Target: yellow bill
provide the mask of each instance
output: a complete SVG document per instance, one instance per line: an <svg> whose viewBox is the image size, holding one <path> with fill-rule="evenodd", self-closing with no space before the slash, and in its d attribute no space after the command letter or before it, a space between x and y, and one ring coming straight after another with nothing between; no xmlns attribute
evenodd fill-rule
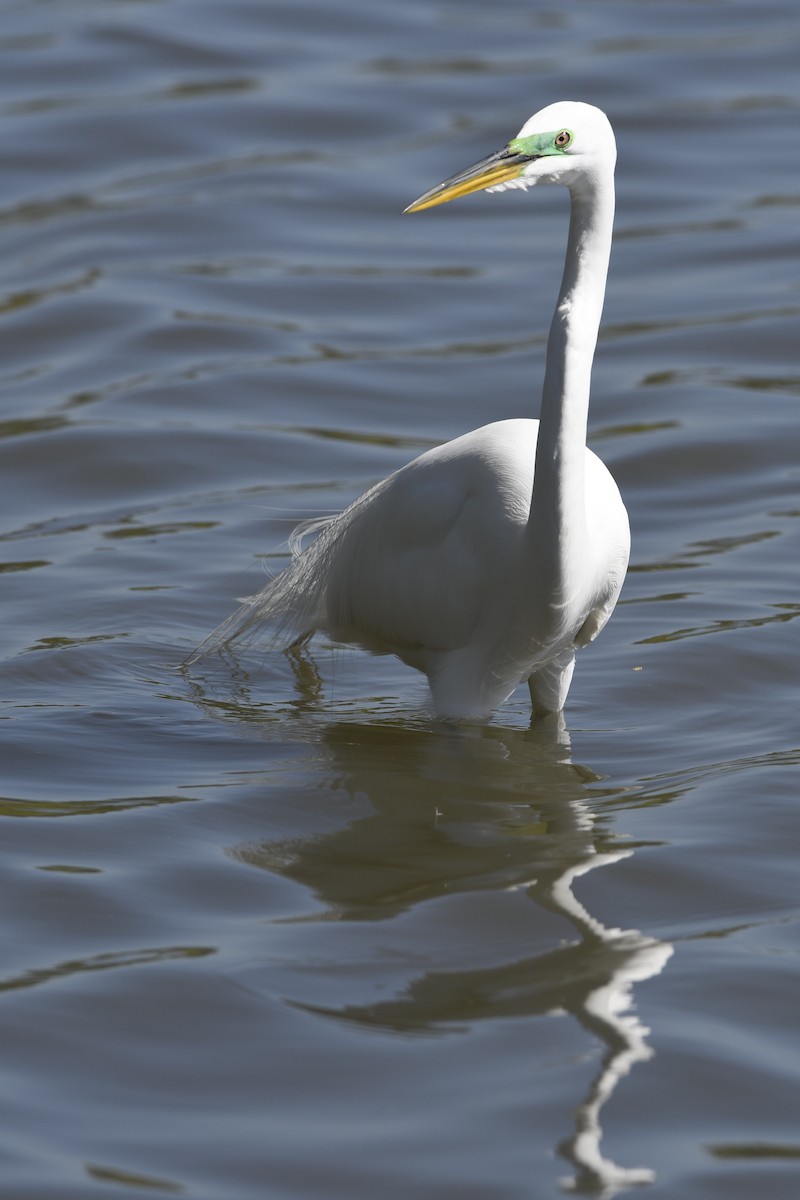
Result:
<svg viewBox="0 0 800 1200"><path fill-rule="evenodd" d="M446 202L461 196L493 186L519 177L527 163L531 162L538 155L526 154L506 147L464 170L454 175L427 191L405 209L405 213L417 212Z"/></svg>

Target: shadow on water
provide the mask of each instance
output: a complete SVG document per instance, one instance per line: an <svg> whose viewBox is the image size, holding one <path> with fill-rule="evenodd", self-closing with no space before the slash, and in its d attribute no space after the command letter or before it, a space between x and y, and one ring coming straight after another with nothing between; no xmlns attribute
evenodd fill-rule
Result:
<svg viewBox="0 0 800 1200"><path fill-rule="evenodd" d="M394 918L422 903L475 892L516 893L571 925L575 936L555 941L533 909L521 919L527 954L516 944L500 965L450 969L442 965L440 952L420 947L432 964L418 973L418 959L410 967L411 976L390 1000L339 1005L297 998L291 1002L309 1012L386 1032L429 1034L486 1021L568 1013L604 1047L601 1063L575 1110L575 1124L556 1149L575 1169L561 1184L565 1189L611 1197L623 1188L653 1181L649 1167L622 1168L603 1155L600 1111L633 1065L651 1058L647 1030L633 1010L632 985L660 974L672 953L672 946L633 929L610 928L592 915L572 891L575 881L597 868L611 866L635 852L617 848L595 819L590 788L600 777L571 761L570 737L562 719L553 717L526 730L376 722L366 723L360 722L319 723L319 712L312 717L325 789L358 804L360 813L343 828L314 837L301 836L240 846L231 851L237 859L300 882L325 906L322 914L301 920L373 921ZM513 942L500 925L488 931L495 950ZM305 679L312 694L316 680Z"/></svg>

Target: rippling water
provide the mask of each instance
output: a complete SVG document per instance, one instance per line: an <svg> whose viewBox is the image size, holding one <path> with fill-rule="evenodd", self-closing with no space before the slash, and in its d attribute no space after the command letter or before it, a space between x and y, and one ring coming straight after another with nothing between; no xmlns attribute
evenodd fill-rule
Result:
<svg viewBox="0 0 800 1200"><path fill-rule="evenodd" d="M797 896L798 690L798 145L800 18L790 0L573 4L207 0L20 0L0 4L0 205L2 726L2 1194L17 1199L166 1194L204 1199L539 1200L570 1186L608 1198L639 1184L650 1197L795 1199L800 1185ZM564 251L566 207L560 194L479 196L415 218L398 214L422 190L507 140L533 110L561 97L591 101L611 114L619 141L617 235L590 415L591 442L619 479L633 525L633 565L615 618L579 663L565 720L528 729L527 695L513 698L485 728L446 730L426 720L422 681L397 663L318 643L307 661L270 656L180 673L175 664L282 560L293 523L338 508L422 449L499 416L536 415L546 333Z"/></svg>

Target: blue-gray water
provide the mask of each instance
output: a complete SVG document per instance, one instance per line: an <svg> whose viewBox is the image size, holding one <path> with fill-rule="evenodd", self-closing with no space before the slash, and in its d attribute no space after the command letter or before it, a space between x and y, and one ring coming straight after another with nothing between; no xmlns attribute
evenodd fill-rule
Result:
<svg viewBox="0 0 800 1200"><path fill-rule="evenodd" d="M0 4L0 446L1 761L0 1194L14 1200L171 1195L206 1200L548 1200L569 1183L609 1198L629 1184L654 1198L794 1200L800 1190L798 987L798 525L800 17L792 1L599 3L271 0L20 0ZM399 211L425 188L509 139L529 114L554 99L595 102L612 116L619 147L616 241L590 411L591 442L616 474L632 517L633 565L612 623L579 661L563 729L528 728L527 694L514 697L486 727L453 732L426 719L422 680L395 662L317 643L308 663L255 654L236 665L208 661L185 677L175 665L283 556L293 522L338 508L422 449L500 416L536 415L545 337L565 247L565 196L548 192L473 197L414 218Z"/></svg>

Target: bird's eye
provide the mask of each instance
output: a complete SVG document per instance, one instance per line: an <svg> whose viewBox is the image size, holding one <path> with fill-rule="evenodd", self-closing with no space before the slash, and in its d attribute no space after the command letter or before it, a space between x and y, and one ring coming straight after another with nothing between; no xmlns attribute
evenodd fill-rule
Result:
<svg viewBox="0 0 800 1200"><path fill-rule="evenodd" d="M555 137L554 142L556 146L563 149L571 143L572 139L572 133L568 130L562 130Z"/></svg>

